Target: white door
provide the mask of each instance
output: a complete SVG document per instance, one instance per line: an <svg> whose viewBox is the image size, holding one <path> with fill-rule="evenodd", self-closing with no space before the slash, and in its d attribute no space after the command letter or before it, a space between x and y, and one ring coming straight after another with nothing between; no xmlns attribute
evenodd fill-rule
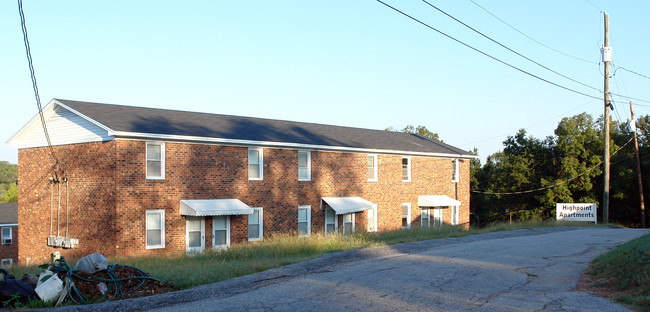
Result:
<svg viewBox="0 0 650 312"><path fill-rule="evenodd" d="M213 248L220 249L224 249L229 247L230 243L230 216L213 216Z"/></svg>
<svg viewBox="0 0 650 312"><path fill-rule="evenodd" d="M330 233L335 233L338 231L338 227L337 216L334 210L328 207L327 207L325 211L325 235L329 234Z"/></svg>
<svg viewBox="0 0 650 312"><path fill-rule="evenodd" d="M434 227L437 227L442 226L442 209L438 208L432 210L434 211L433 218L433 223Z"/></svg>
<svg viewBox="0 0 650 312"><path fill-rule="evenodd" d="M205 247L205 222L203 217L198 217L186 216L186 249L187 253L194 253L203 251Z"/></svg>
<svg viewBox="0 0 650 312"><path fill-rule="evenodd" d="M350 235L354 233L355 231L355 215L354 213L350 213L348 214L344 214L343 217L343 236Z"/></svg>

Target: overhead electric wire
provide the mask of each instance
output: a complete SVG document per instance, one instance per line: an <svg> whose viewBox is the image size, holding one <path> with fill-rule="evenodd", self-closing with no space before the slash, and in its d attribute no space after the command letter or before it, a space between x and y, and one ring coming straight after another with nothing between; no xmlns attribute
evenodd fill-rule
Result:
<svg viewBox="0 0 650 312"><path fill-rule="evenodd" d="M564 78L596 91L600 91L600 89L586 84L562 74L539 63L529 58L497 41L479 31L456 18L437 7L426 0L421 0L425 3L431 7L462 25L494 43L515 54L534 64L539 66L546 70L551 72Z"/></svg>
<svg viewBox="0 0 650 312"><path fill-rule="evenodd" d="M568 91L591 98L597 99L601 99L601 98L582 92L566 87L533 74L508 63L497 58L480 50L433 27L386 3L380 0L376 0L376 1L393 10L418 23L460 44L472 50L498 62L509 67L539 80L555 86Z"/></svg>
<svg viewBox="0 0 650 312"><path fill-rule="evenodd" d="M559 117L564 116L570 112L589 104L593 102L595 100L593 99L585 103L571 109L563 113L550 118L528 126L523 128L523 129L535 127L539 125L555 119ZM509 132L504 134L477 141L472 142L458 145L461 146L465 146L472 145L474 144L492 140L494 139L501 138L504 136L508 136L515 132Z"/></svg>
<svg viewBox="0 0 650 312"><path fill-rule="evenodd" d="M59 163L58 159L53 148L47 128L40 99L32 58L31 54L30 47L26 25L25 18L22 5L22 0L18 0L18 5L19 13L21 21L21 25L28 63L29 68L32 82L33 89L40 118L46 140L51 153L51 156L54 160L56 165Z"/></svg>
<svg viewBox="0 0 650 312"><path fill-rule="evenodd" d="M620 69L631 73L650 80L650 77L639 73L625 68L623 67L616 67L612 76L613 77L615 76L617 71Z"/></svg>
<svg viewBox="0 0 650 312"><path fill-rule="evenodd" d="M537 192L540 191L556 187L565 184L578 178L593 170L603 164L603 160L601 162L587 169L583 172L576 176L563 181L544 187L536 189L523 191L511 192L489 192L477 190L470 190L470 192L479 194L492 195L518 195ZM632 138L629 140L613 153L610 157L613 156L630 143L635 138Z"/></svg>
<svg viewBox="0 0 650 312"><path fill-rule="evenodd" d="M515 27L511 25L494 14L473 0L469 0L474 4L495 18L507 26L529 39L536 43L553 51L572 58L586 62L592 64L598 65L598 62L590 61L586 59L575 56L561 51L551 47L539 41L524 33Z"/></svg>

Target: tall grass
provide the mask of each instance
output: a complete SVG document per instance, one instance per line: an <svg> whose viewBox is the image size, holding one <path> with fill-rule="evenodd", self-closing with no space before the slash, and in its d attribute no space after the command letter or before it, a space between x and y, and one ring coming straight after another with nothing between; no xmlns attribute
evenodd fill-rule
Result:
<svg viewBox="0 0 650 312"><path fill-rule="evenodd" d="M602 255L592 262L588 268L587 272L596 278L597 283L595 286L607 287L626 294L616 299L616 300L629 305L640 311L650 311L650 235L646 235L619 246Z"/></svg>
<svg viewBox="0 0 650 312"><path fill-rule="evenodd" d="M134 266L150 274L161 281L171 283L175 289L185 289L266 270L319 257L327 253L339 251L450 237L460 237L468 235L500 231L557 226L584 226L584 223L560 223L548 222L530 222L507 224L499 224L480 229L465 230L460 226L447 226L432 228L424 228L418 227L370 233L361 232L345 237L338 235L325 236L320 233L314 233L309 237L298 237L294 234L277 234L258 242L252 242L233 245L227 250L209 250L193 255L181 254L170 256L152 256L129 258L111 258L108 262ZM14 266L11 273L19 277L26 271L37 272L36 267L28 268ZM69 259L69 263L75 263Z"/></svg>

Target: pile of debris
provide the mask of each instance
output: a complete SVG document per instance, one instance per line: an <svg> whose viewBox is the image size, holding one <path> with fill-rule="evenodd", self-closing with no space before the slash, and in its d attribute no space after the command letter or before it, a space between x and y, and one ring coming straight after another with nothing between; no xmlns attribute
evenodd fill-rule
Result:
<svg viewBox="0 0 650 312"><path fill-rule="evenodd" d="M167 285L152 277L147 273L135 267L115 264L109 266L105 257L97 252L82 258L77 264L74 269L66 262L64 257L53 260L51 264L42 266L40 276L26 274L21 280L16 280L4 270L0 269L0 275L4 274L3 279L0 279L0 303L9 301L12 305L16 302L24 303L30 300L41 300L47 302L53 302L57 305L71 301L77 304L115 300L152 295L165 292L170 289Z"/></svg>

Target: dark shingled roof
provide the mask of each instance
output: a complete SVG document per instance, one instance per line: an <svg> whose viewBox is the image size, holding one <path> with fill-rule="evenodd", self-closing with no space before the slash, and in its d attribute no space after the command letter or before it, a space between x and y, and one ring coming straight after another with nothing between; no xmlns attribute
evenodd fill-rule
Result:
<svg viewBox="0 0 650 312"><path fill-rule="evenodd" d="M17 224L18 222L17 213L18 207L18 203L14 202L10 202L12 203L0 203L0 225L3 224Z"/></svg>
<svg viewBox="0 0 650 312"><path fill-rule="evenodd" d="M55 99L59 102L98 122L115 131L170 135L272 142L277 143L291 143L351 148L387 150L471 156L471 153L449 145L413 134L309 123L204 113L95 103Z"/></svg>

